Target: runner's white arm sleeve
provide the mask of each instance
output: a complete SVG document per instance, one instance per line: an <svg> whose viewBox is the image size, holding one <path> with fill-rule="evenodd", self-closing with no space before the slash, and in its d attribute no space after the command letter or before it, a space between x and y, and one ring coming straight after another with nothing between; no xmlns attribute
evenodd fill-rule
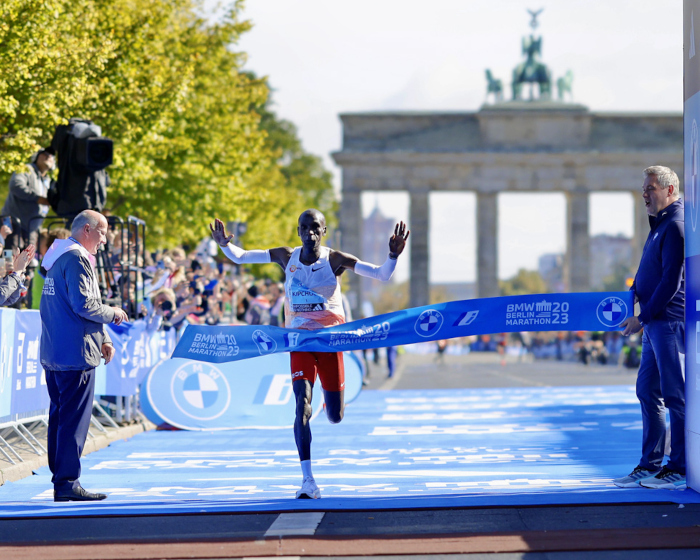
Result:
<svg viewBox="0 0 700 560"><path fill-rule="evenodd" d="M221 247L224 254L232 261L237 264L255 264L270 263L271 261L269 250L255 250L247 251L230 243L225 247Z"/></svg>
<svg viewBox="0 0 700 560"><path fill-rule="evenodd" d="M388 281L392 276L396 266L397 260L387 257L387 260L380 266L378 266L358 260L355 265L354 272L361 276L364 276L370 278L377 279L384 282Z"/></svg>

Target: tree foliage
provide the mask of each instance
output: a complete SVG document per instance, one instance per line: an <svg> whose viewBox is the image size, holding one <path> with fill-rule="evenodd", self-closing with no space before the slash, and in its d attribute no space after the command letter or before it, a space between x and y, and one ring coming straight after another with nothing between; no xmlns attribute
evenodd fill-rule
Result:
<svg viewBox="0 0 700 560"><path fill-rule="evenodd" d="M624 291L628 290L630 286L628 283L634 278L635 270L629 265L623 262L615 262L612 273L604 278L601 291Z"/></svg>
<svg viewBox="0 0 700 560"><path fill-rule="evenodd" d="M268 246L290 243L299 210L313 205L326 212L335 210L330 177L317 158L304 152L291 124L279 120L269 108L269 89L265 81L241 69L246 55L233 49L241 34L251 26L241 19L242 2L234 2L215 23L204 20L198 0L4 0L0 7L0 195L5 195L9 173L21 169L31 152L49 142L56 126L73 116L93 120L115 144L114 164L108 169L112 178L107 207L118 216L135 215L146 220L151 246L199 241L207 232L206 224L215 217L250 222L247 242Z"/></svg>
<svg viewBox="0 0 700 560"><path fill-rule="evenodd" d="M514 277L504 281L498 281L502 296L548 293L550 291L546 283L537 271L529 271L525 269L520 269Z"/></svg>

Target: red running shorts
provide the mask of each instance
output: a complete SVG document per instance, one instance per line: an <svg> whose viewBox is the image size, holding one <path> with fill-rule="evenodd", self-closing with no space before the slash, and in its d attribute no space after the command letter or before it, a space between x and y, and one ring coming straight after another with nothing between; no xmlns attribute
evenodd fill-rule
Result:
<svg viewBox="0 0 700 560"><path fill-rule="evenodd" d="M338 392L344 389L345 384L344 373L344 365L342 352L290 352L292 382L302 379L308 380L313 385L318 375L324 390L329 391Z"/></svg>

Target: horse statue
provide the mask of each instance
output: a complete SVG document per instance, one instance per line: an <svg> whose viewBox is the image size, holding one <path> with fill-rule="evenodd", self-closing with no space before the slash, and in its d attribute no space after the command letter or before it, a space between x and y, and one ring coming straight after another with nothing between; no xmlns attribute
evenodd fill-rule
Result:
<svg viewBox="0 0 700 560"><path fill-rule="evenodd" d="M494 102L499 102L503 100L503 87L502 80L494 78L489 68L485 70L487 82L487 92L486 96L488 101L489 94L494 93Z"/></svg>
<svg viewBox="0 0 700 560"><path fill-rule="evenodd" d="M526 55L526 61L516 66L513 72L512 90L513 94L513 100L520 100L522 96L523 83L531 83L530 99L534 99L533 88L534 84L539 84L540 99L550 99L551 95L551 87L552 83L550 71L545 64L538 60L541 53L542 38L531 35L528 37L523 37L522 44L522 54Z"/></svg>
<svg viewBox="0 0 700 560"><path fill-rule="evenodd" d="M564 76L557 79L558 98L562 103L565 99L565 95L568 93L571 101L573 101L572 85L573 79L573 72L569 69Z"/></svg>

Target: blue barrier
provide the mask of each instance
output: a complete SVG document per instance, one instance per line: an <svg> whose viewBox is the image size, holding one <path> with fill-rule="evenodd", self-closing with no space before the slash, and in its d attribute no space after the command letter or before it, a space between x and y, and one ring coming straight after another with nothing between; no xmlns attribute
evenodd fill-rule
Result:
<svg viewBox="0 0 700 560"><path fill-rule="evenodd" d="M24 415L34 415L39 414L48 409L50 402L46 386L45 374L39 360L39 349L41 330L41 319L38 311L14 311L14 348L15 358L11 361L14 367L13 378L13 392L11 406L11 414L18 417Z"/></svg>
<svg viewBox="0 0 700 560"><path fill-rule="evenodd" d="M15 319L16 310L12 309L0 309L0 423L11 420L12 405L13 383L14 364L13 359Z"/></svg>
<svg viewBox="0 0 700 560"><path fill-rule="evenodd" d="M148 331L146 321L139 320L132 323L119 326L109 325L108 329L116 351L114 359L108 364L99 366L96 373L96 394L115 396L131 396L136 394L138 387L149 372L157 363L171 355L176 343L176 330L165 331Z"/></svg>
<svg viewBox="0 0 700 560"><path fill-rule="evenodd" d="M205 364L199 361L174 358L166 360L155 366L142 386L141 399L142 410L148 419L158 425L165 423L186 430L216 430L246 428L276 428L292 426L294 419L295 402L293 397L289 358L288 354L274 354L240 362L234 362L217 365ZM345 372L345 400L349 403L359 395L362 385L362 362L353 354L348 352L344 354ZM312 402L315 416L322 410L322 391L317 383Z"/></svg>
<svg viewBox="0 0 700 560"><path fill-rule="evenodd" d="M0 425L24 418L48 414L49 401L44 372L39 360L41 323L39 311L2 308L0 312ZM96 370L96 394L123 397L136 395L140 384L156 363L170 356L176 344L176 331L148 331L145 321L140 320L118 327L111 325L107 327L114 344L116 352L114 359L107 365L101 364Z"/></svg>

